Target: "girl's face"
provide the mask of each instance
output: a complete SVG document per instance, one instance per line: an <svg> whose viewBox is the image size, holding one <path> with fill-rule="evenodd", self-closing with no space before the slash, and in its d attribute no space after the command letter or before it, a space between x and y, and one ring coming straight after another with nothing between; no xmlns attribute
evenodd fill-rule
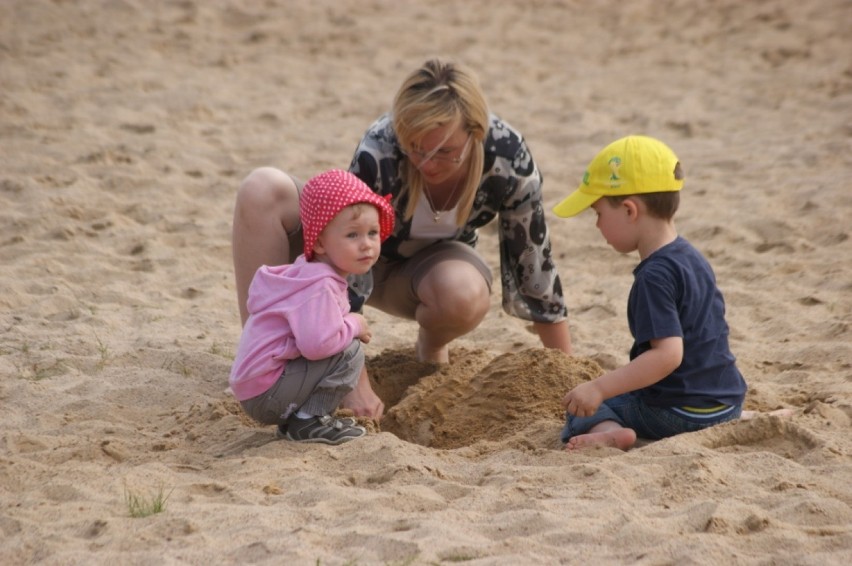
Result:
<svg viewBox="0 0 852 566"><path fill-rule="evenodd" d="M611 247L621 253L630 253L636 250L638 245L638 238L635 228L635 209L631 209L626 200L614 207L606 198L601 198L591 205L597 216L596 226Z"/></svg>
<svg viewBox="0 0 852 566"><path fill-rule="evenodd" d="M471 136L460 124L454 123L436 128L430 131L415 145L404 150L412 164L420 171L427 183L436 184L446 180L453 176L465 162L470 154Z"/></svg>
<svg viewBox="0 0 852 566"><path fill-rule="evenodd" d="M314 247L316 259L333 267L339 275L345 277L350 274L364 274L374 265L378 258L381 246L379 216L378 210L371 204L362 203L346 207L339 212L326 226L320 234Z"/></svg>

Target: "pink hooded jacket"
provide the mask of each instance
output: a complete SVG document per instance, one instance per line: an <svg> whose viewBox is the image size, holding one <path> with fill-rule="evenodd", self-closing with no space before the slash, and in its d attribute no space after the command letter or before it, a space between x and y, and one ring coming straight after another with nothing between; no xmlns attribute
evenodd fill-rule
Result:
<svg viewBox="0 0 852 566"><path fill-rule="evenodd" d="M250 286L247 304L249 315L243 330L229 379L230 386L236 398L241 401L255 397L267 391L281 376L287 361L300 357L312 360L323 359L342 352L363 330L357 318L349 314L350 309L347 292L347 282L328 265L320 262L307 262L302 254L293 264L277 266L262 266L256 273Z"/></svg>

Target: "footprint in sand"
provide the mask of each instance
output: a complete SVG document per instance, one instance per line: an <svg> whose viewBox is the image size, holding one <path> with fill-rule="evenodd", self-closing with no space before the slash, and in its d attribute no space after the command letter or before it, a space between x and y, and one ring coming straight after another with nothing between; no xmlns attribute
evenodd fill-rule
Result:
<svg viewBox="0 0 852 566"><path fill-rule="evenodd" d="M770 452L801 463L814 451L824 447L824 442L809 430L791 420L794 411L790 409L782 409L767 413L758 413L747 410L739 421L707 429L699 433L703 446L724 452Z"/></svg>

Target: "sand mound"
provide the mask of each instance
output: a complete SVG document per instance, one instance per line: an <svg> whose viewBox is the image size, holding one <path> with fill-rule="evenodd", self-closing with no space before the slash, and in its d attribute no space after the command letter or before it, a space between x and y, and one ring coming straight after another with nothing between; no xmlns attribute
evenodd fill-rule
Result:
<svg viewBox="0 0 852 566"><path fill-rule="evenodd" d="M557 436L564 412L560 404L562 396L576 384L594 378L602 373L600 366L590 359L566 356L560 352L539 348L531 348L520 352L504 354L492 359L483 367L482 362L489 357L482 351L468 351L455 363L421 376L419 381L408 389L398 403L391 405L381 427L408 441L437 448L454 448L470 445L481 440L501 441L544 419L554 421L553 438ZM389 352L372 360L370 365L387 369L412 364L399 360L400 352ZM382 376L385 371L375 371Z"/></svg>

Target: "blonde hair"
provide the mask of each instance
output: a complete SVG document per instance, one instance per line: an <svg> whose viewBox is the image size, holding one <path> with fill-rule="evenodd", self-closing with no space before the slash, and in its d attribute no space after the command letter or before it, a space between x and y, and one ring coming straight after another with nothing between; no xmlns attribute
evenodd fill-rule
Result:
<svg viewBox="0 0 852 566"><path fill-rule="evenodd" d="M484 141L489 125L489 110L477 78L470 70L452 62L433 59L427 61L404 81L396 95L393 106L393 125L397 138L404 149L416 146L428 132L444 125L458 123L472 137L466 178L458 205L456 223L460 228L464 225L472 207L476 192L481 180L484 160ZM410 194L404 217L407 221L411 218L423 193L425 183L420 172L409 160L405 160L401 168L401 176Z"/></svg>

